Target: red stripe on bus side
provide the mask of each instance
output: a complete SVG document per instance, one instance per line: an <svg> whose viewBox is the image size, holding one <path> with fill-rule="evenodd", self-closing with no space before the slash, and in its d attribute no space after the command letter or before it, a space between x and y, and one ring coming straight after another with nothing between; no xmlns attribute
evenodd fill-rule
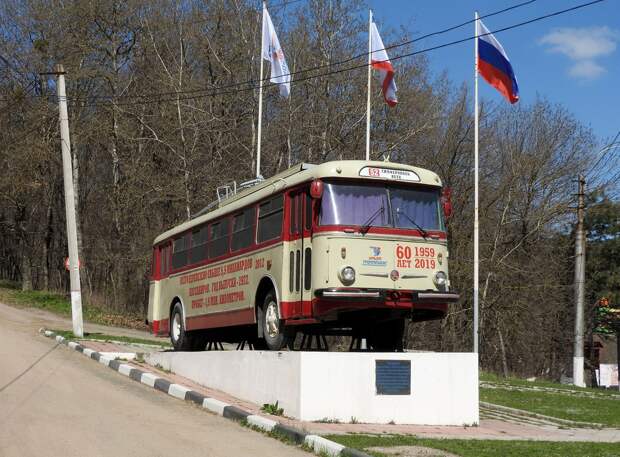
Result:
<svg viewBox="0 0 620 457"><path fill-rule="evenodd" d="M252 324L256 322L254 308L246 308L240 310L226 311L191 317L186 318L186 328L188 331L193 330L240 325Z"/></svg>
<svg viewBox="0 0 620 457"><path fill-rule="evenodd" d="M157 320L152 322L151 324L152 332L154 335L160 336L168 334L169 330L169 319L164 319L157 321Z"/></svg>
<svg viewBox="0 0 620 457"><path fill-rule="evenodd" d="M280 304L280 313L282 319L289 319L297 317L310 317L312 313L312 300L305 300L301 302L301 313L295 312L295 308L299 306L300 301L282 301Z"/></svg>

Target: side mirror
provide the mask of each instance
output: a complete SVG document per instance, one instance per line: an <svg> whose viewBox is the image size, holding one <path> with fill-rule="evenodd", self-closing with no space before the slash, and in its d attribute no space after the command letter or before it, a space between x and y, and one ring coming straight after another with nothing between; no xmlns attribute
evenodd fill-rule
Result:
<svg viewBox="0 0 620 457"><path fill-rule="evenodd" d="M321 180L317 179L311 183L310 190L310 196L314 199L319 199L322 197L323 189L323 183Z"/></svg>
<svg viewBox="0 0 620 457"><path fill-rule="evenodd" d="M451 199L451 194L452 192L450 188L443 188L441 196L441 201L444 214L446 219L450 218L453 212L453 209Z"/></svg>

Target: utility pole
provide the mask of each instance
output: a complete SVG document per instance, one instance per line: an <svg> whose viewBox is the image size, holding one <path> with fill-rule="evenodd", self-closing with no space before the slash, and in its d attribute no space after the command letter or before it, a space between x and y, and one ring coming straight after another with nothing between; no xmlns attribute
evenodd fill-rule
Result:
<svg viewBox="0 0 620 457"><path fill-rule="evenodd" d="M574 280L575 314L574 354L573 361L573 385L581 387L585 387L584 378L584 311L585 287L585 244L584 221L585 205L584 201L585 187L585 180L584 176L580 174L578 178L578 196L577 219L575 250L575 273Z"/></svg>
<svg viewBox="0 0 620 457"><path fill-rule="evenodd" d="M57 78L57 92L59 107L59 116L63 170L65 202L69 260L71 300L73 332L77 337L83 337L83 325L81 291L79 267L79 256L77 238L76 213L72 171L72 161L68 117L67 100L65 86L65 73L63 65L57 64L52 72Z"/></svg>

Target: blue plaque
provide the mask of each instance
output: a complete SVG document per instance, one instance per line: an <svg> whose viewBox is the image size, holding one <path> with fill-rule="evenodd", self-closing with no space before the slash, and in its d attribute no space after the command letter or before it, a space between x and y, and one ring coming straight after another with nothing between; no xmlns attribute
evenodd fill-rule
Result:
<svg viewBox="0 0 620 457"><path fill-rule="evenodd" d="M377 395L411 395L411 360L376 360L376 366L375 370L376 378L376 389Z"/></svg>

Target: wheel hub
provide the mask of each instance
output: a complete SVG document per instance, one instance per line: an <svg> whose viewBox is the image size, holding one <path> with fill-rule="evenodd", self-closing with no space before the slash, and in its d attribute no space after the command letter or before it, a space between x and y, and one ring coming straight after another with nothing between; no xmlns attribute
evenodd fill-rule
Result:
<svg viewBox="0 0 620 457"><path fill-rule="evenodd" d="M173 320L172 331L172 337L174 341L178 341L181 331L181 323L180 316L177 312L174 316Z"/></svg>
<svg viewBox="0 0 620 457"><path fill-rule="evenodd" d="M279 333L279 320L277 312L277 305L273 300L267 305L266 316L266 330L270 338L275 338Z"/></svg>

